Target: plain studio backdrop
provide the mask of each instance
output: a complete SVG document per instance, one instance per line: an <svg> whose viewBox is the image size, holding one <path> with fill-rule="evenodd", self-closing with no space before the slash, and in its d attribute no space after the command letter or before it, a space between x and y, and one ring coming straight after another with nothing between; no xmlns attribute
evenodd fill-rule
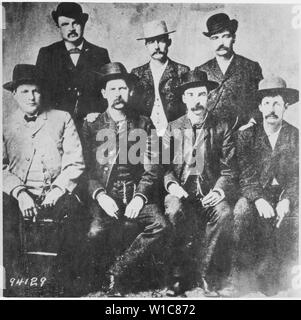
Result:
<svg viewBox="0 0 301 320"><path fill-rule="evenodd" d="M120 61L127 67L128 71L147 62L149 58L143 41L135 40L143 35L142 23L157 19L161 19L167 22L169 30L176 30L176 33L171 34L172 42L169 52L169 56L176 61L187 65L193 68L212 58L214 54L209 39L201 33L206 30L206 22L209 16L221 12L227 13L230 17L238 20L237 40L234 47L235 52L260 63L264 77L272 75L278 75L284 78L289 86L295 88L299 88L300 29L294 28L293 21L295 15L293 5L275 4L205 4L157 3L81 3L84 12L90 14L85 30L85 39L97 45L108 49L111 61ZM51 17L51 11L55 10L58 4L54 2L34 3L27 2L15 3L3 3L3 83L11 80L13 68L17 63L26 63L35 64L39 49L52 43L61 40L59 31ZM10 94L4 90L3 97L3 105L4 119L16 106ZM288 109L285 118L295 126L299 126L298 115L298 103Z"/></svg>

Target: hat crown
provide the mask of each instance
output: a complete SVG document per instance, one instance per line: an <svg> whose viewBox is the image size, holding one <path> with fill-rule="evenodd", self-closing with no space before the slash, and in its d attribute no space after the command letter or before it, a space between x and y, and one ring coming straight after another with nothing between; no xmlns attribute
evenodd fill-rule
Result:
<svg viewBox="0 0 301 320"><path fill-rule="evenodd" d="M56 12L57 16L66 16L68 17L74 15L79 15L83 13L82 8L79 4L72 2L61 2L57 7Z"/></svg>
<svg viewBox="0 0 301 320"><path fill-rule="evenodd" d="M204 86L208 85L207 84L208 79L207 77L207 73L202 71L193 70L185 73L182 78L182 82L187 85L189 85L189 83L196 83L194 82L204 83Z"/></svg>
<svg viewBox="0 0 301 320"><path fill-rule="evenodd" d="M144 36L143 38L136 39L139 40L158 37L158 36L175 32L175 30L169 32L165 21L163 20L154 20L143 24L143 28Z"/></svg>
<svg viewBox="0 0 301 320"><path fill-rule="evenodd" d="M36 68L34 65L28 64L17 64L14 69L13 72L13 81L15 81L27 79L35 79L36 77Z"/></svg>
<svg viewBox="0 0 301 320"><path fill-rule="evenodd" d="M224 13L220 13L212 16L207 20L207 28L209 29L213 28L211 27L218 24L219 25L226 24L230 22L230 19L228 15Z"/></svg>
<svg viewBox="0 0 301 320"><path fill-rule="evenodd" d="M276 89L280 89L287 88L287 84L286 84L285 80L280 77L268 77L270 78L265 78L260 81L259 84L259 90Z"/></svg>
<svg viewBox="0 0 301 320"><path fill-rule="evenodd" d="M114 74L118 74L123 75L128 74L128 73L125 67L122 63L118 62L112 62L114 63L109 63L104 65L100 70L100 73L102 77Z"/></svg>

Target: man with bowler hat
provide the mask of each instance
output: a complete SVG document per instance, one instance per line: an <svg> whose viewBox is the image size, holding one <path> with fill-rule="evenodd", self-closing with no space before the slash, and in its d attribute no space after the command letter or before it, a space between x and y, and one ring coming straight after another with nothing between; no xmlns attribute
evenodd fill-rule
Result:
<svg viewBox="0 0 301 320"><path fill-rule="evenodd" d="M235 19L231 19L224 13L219 13L210 17L207 21L207 25L208 31L202 33L210 40L215 54L214 58L195 68L206 72L210 80L218 82L219 84L218 88L211 92L209 101L210 107L219 118L232 118L237 119L237 128L249 122L249 120L255 117L257 108L255 96L259 81L262 79L262 72L259 64L240 55L234 52L233 46L236 40L236 33L239 22Z"/></svg>
<svg viewBox="0 0 301 320"><path fill-rule="evenodd" d="M100 83L101 91L108 104L107 110L92 120L86 119L82 130L84 153L87 167L88 179L88 190L91 197L90 210L93 219L88 236L94 244L95 254L101 260L101 264L108 273L110 281L107 294L112 296L124 294L126 289L123 282L131 269L144 257L158 246L165 232L166 224L162 213L154 198L156 187L161 176L156 152L151 145L156 142L156 132L151 122L147 117L141 116L132 108L131 98L136 77L128 72L121 63L116 62L104 65L100 71ZM129 228L132 236L127 237ZM137 146L137 136L141 137Z"/></svg>
<svg viewBox="0 0 301 320"><path fill-rule="evenodd" d="M233 190L233 181L236 175L235 157L234 153L235 149L233 133L233 122L231 125L224 121L218 121L208 110L207 100L209 92L217 87L218 83L208 80L205 72L194 70L183 75L182 82L178 89L187 108L187 114L170 123L163 139L164 151L171 150L171 163L166 165L164 184L168 194L165 199L165 213L172 225L174 242L171 263L172 269L171 288L170 295L182 295L191 285L193 271L191 267L194 253L193 246L198 252L198 282L203 288L206 295L215 295L220 284L215 277L218 269L223 269L223 265L214 265L217 253L217 249L221 244L224 257L229 253L230 226L232 211L228 202Z"/></svg>
<svg viewBox="0 0 301 320"><path fill-rule="evenodd" d="M185 113L185 109L177 97L174 91L177 86L180 82L180 78L182 74L188 71L189 67L175 62L168 57L168 50L172 42L168 34L175 33L175 30L169 31L165 21L160 21L156 20L143 24L144 36L136 40L144 40L145 44L150 56L150 61L142 66L133 69L132 73L136 75L139 79L136 89L138 96L139 109L141 114L151 118L159 136L163 136L165 130L167 126L168 122L175 120Z"/></svg>
<svg viewBox="0 0 301 320"><path fill-rule="evenodd" d="M260 291L268 295L276 294L277 290L284 290L291 286L291 275L292 267L298 263L298 237L299 223L298 214L299 192L299 130L282 119L288 106L295 103L299 100L299 91L288 87L281 77L270 77L262 80L259 84L257 99L262 118L257 123L238 131L237 152L240 174L241 197L235 206L234 215L234 235L235 245L233 267L233 274L234 290L232 294L241 295L249 291Z"/></svg>
<svg viewBox="0 0 301 320"><path fill-rule="evenodd" d="M102 66L110 61L107 49L99 47L88 42L84 37L84 31L86 23L88 19L88 14L83 12L80 4L69 2L63 2L58 5L56 10L52 12L52 17L60 32L62 40L40 49L36 64L38 70L39 76L43 79L47 80L47 97L52 107L69 112L72 116L78 129L81 127L84 118L88 113L105 109L105 104L98 91L95 74L90 71L99 71Z"/></svg>
<svg viewBox="0 0 301 320"><path fill-rule="evenodd" d="M71 280L69 276L72 266L74 272L79 265L75 257L79 247L80 227L82 223L78 222L82 213L80 204L74 192L80 178L85 168L80 140L73 121L69 113L63 111L46 109L42 102L42 81L38 78L35 65L19 64L13 69L13 80L3 85L4 89L9 90L18 104L18 109L10 114L9 118L5 121L3 131L3 200L4 244L4 264L8 277L14 278L18 276L13 268L20 259L20 242L19 225L23 223L25 219L30 220L34 223L45 216L56 221L62 221L62 229L58 236L62 240L59 246L58 258L60 262L60 267L66 270L64 281Z"/></svg>

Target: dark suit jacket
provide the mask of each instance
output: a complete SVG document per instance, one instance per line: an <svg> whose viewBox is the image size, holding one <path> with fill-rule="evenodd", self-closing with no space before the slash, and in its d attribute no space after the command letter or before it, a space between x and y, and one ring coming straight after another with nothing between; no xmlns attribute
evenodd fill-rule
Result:
<svg viewBox="0 0 301 320"><path fill-rule="evenodd" d="M116 178L112 173L118 156L124 149L116 148L109 142L104 141L104 139L100 137L102 130L109 129L112 137L115 139L115 123L106 111L98 116L94 122L89 122L85 120L82 130L84 156L86 163L88 179L88 190L91 197L97 189L102 189L107 190ZM155 130L151 122L148 118L142 116L138 116L127 120L127 129L128 135L136 129L140 129L144 131L145 135L148 139L145 151L143 163L134 164L127 162L137 185L136 194L141 194L149 200L153 200L153 193L156 187L159 177L161 171L159 165L150 164L150 156L155 157L154 152L150 153L152 149L150 142L153 134L155 134ZM102 158L101 156L108 145L112 153L108 153L109 160L101 162ZM127 151L136 143L127 139Z"/></svg>
<svg viewBox="0 0 301 320"><path fill-rule="evenodd" d="M181 96L177 95L175 91L176 87L180 84L181 76L185 73L189 71L189 67L173 61L169 59L167 66L160 80L159 89L161 99L168 122L175 120L185 113L185 108L182 103ZM141 114L150 117L151 115L155 97L154 82L149 62L130 71L139 78L135 91L138 98L138 103Z"/></svg>
<svg viewBox="0 0 301 320"><path fill-rule="evenodd" d="M288 198L293 204L298 198L298 182L299 136L298 129L284 121L278 137L274 151L272 148L263 127L262 123L257 124L247 129L238 132L237 150L240 172L240 182L242 195L252 201L254 201L259 198L264 198L264 188L271 183L275 176L282 189L281 199Z"/></svg>
<svg viewBox="0 0 301 320"><path fill-rule="evenodd" d="M49 46L40 49L36 63L39 75L41 78L46 80L45 91L50 102L58 109L69 112L77 122L81 122L88 112L100 112L104 111L104 104L101 98L100 90L98 85L97 76L91 71L99 71L103 65L110 62L107 50L103 48L94 45L84 40L83 48L76 66L73 63L63 41L54 43ZM75 111L77 98L79 100Z"/></svg>
<svg viewBox="0 0 301 320"><path fill-rule="evenodd" d="M220 118L239 117L239 121L238 126L245 124L253 116L257 118L257 105L255 95L258 88L258 84L263 77L260 65L256 62L250 60L240 55L235 54L224 76L217 62L216 58L212 59L200 66L196 67L196 69L206 72L209 80L215 81L219 83L219 87L211 92L209 100L210 108L214 109L213 113Z"/></svg>
<svg viewBox="0 0 301 320"><path fill-rule="evenodd" d="M200 174L201 188L204 194L208 193L210 189L219 188L225 192L226 197L230 195L233 190L235 177L237 176L236 169L235 150L235 146L232 127L226 122L218 122L212 115L208 115L203 127L204 141L203 161L204 165L203 172ZM183 151L187 139L190 131L185 132L185 130L192 130L192 126L186 114L180 118L170 123L163 139L164 147L168 148L170 139L172 148L177 143L175 139L181 139L176 130L180 130L183 139L177 141L181 141L183 148L176 148L176 151L172 150L171 155L172 160L165 173L164 182L166 188L170 182L174 181L183 186L188 178L186 170L189 169L184 161L179 161L180 157L176 154Z"/></svg>

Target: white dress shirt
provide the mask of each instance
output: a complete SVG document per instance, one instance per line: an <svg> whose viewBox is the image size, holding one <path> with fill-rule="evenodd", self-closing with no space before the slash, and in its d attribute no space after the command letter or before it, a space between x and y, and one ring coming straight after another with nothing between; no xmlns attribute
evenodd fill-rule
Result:
<svg viewBox="0 0 301 320"><path fill-rule="evenodd" d="M154 104L151 115L151 119L157 131L158 136L163 136L167 127L168 123L159 92L159 86L160 80L167 66L168 62L168 60L167 60L164 65L160 66L156 65L151 61L150 63L150 67L152 74L154 82L155 97Z"/></svg>
<svg viewBox="0 0 301 320"><path fill-rule="evenodd" d="M225 75L226 72L233 59L234 55L233 54L229 60L222 59L217 56L217 58L216 56L217 62L223 74Z"/></svg>
<svg viewBox="0 0 301 320"><path fill-rule="evenodd" d="M70 55L71 59L75 67L77 64L78 60L80 56L80 53L73 53L71 54ZM83 46L83 40L82 42L79 46L75 47L70 44L69 42L65 42L65 45L68 52L70 49L74 49L77 48L81 50L82 50Z"/></svg>

